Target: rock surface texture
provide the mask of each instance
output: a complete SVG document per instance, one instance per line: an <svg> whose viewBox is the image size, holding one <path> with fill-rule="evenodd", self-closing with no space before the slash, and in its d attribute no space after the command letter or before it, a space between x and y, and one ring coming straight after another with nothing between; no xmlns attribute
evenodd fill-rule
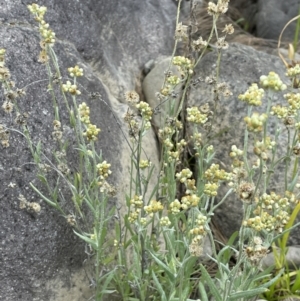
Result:
<svg viewBox="0 0 300 301"><path fill-rule="evenodd" d="M279 36L286 23L294 17L298 15L300 6L300 0L258 0L257 12L255 16L256 30L256 35L259 37L269 39L278 39ZM293 41L296 28L297 21L295 21L288 26L283 35L283 39L291 42Z"/></svg>
<svg viewBox="0 0 300 301"><path fill-rule="evenodd" d="M45 19L56 34L56 50L63 77L67 79L66 69L77 64L84 69L85 76L79 81L82 94L79 99L87 102L91 109L91 118L102 130L96 147L103 150L103 158L112 164L112 182L118 189L118 198L122 204L127 187L130 152L123 136L126 129L122 119L128 108L123 95L127 90L137 90L143 98L142 89L143 67L146 63L159 57L166 57L172 53L176 7L172 0L111 0L107 1L91 0L79 1L63 0L43 0L35 2L48 8ZM90 287L92 280L88 275L88 269L83 263L87 258L84 245L75 235L60 214L41 201L28 185L32 181L37 184L33 160L24 137L13 131L11 135L9 148L0 148L0 301L78 301L89 300L92 294ZM29 114L29 128L36 143L40 141L45 152L51 154L53 147L51 138L53 117L51 97L47 91L47 75L44 67L37 60L40 49L38 29L26 6L32 2L28 0L2 0L0 4L0 48L6 48L6 65L10 70L17 87L26 89L26 95L19 104L21 109ZM219 160L223 160L221 154L227 154L231 144L242 142L235 139L242 131L239 125L245 113L245 107L237 101L237 95L243 92L262 75L272 70L284 77L284 68L278 58L258 52L249 47L238 45L233 45L222 55L221 78L230 84L233 95L223 106L219 126L227 129L220 137L217 150ZM228 235L240 225L240 205L233 199L220 207L217 213L218 224ZM38 202L42 208L40 215L31 214L21 209L18 198L21 193L28 200ZM151 160L156 165L158 160L157 140L154 130L148 133L146 149ZM205 87L198 87L191 95L191 106L204 103L211 98L211 91ZM216 59L214 54L208 54L199 66L197 73L203 77L212 73ZM11 117L0 110L0 124L11 124ZM99 92L105 102L89 99L89 93ZM159 91L160 85L149 82L148 90ZM73 135L72 131L67 129L66 134L72 143ZM76 166L76 157L71 155L71 168ZM300 242L299 236L293 236L293 242ZM62 112L63 120L67 121L67 112Z"/></svg>
<svg viewBox="0 0 300 301"><path fill-rule="evenodd" d="M261 75L268 75L270 71L276 72L287 85L289 82L285 75L286 70L281 60L277 57L258 51L251 47L239 44L231 44L228 49L223 52L221 61L220 72L220 82L225 82L229 84L230 88L233 95L228 98L221 99L218 106L216 117L214 121L215 125L214 132L216 137L211 142L215 147L217 163L229 170L231 162L229 158L229 154L231 150L231 146L235 145L239 148L243 148L245 123L244 118L247 114L247 105L238 100L238 96L246 91L252 83L258 82ZM232 233L240 227L242 220L242 202L233 194L221 206L216 209L215 221L226 236L230 237ZM213 102L213 95L212 88L203 81L191 89L187 105L188 107L199 106L209 103L212 108ZM196 76L203 79L216 73L216 62L217 56L216 52L211 52L205 56L195 70ZM270 188L278 191L283 184L281 179L282 175L279 167ZM153 81L148 81L151 75L151 71L144 82L146 90L150 87L158 89L154 84L158 82L157 78ZM283 99L283 92L274 94L273 104L282 103ZM296 229L291 236L291 244L299 244L300 238ZM266 103L264 103L261 108L255 108L255 111L262 113L266 111ZM279 148L284 151L286 141L284 137L280 142ZM224 186L220 190L219 195L223 196L229 188ZM191 135L188 131L187 138ZM251 144L248 149L251 151ZM166 64L162 61L162 65Z"/></svg>
<svg viewBox="0 0 300 301"><path fill-rule="evenodd" d="M134 0L123 2L117 0L105 1L67 1L52 0L48 1L38 1L38 5L44 5L48 8L45 18L57 36L55 48L64 79L68 77L66 69L77 64L84 69L85 77L79 80L82 93L80 100L87 102L90 107L93 122L102 129L97 148L103 150L103 157L112 164L113 175L112 180L117 187L124 200L128 175L129 150L122 135L118 123L123 124L122 119L129 106L123 104L123 92L130 90L140 90L140 81L143 65L150 60L171 52L173 45L174 17L176 13L176 6L171 1L165 0L138 1ZM7 301L79 301L88 300L93 292L90 286L92 279L87 278L88 270L82 263L87 258L84 247L60 214L41 201L29 186L29 182L34 180L34 166L25 139L16 133L12 133L10 140L10 147L1 149L0 158L0 301ZM44 66L37 62L38 55L40 51L38 29L27 8L31 1L10 0L1 2L0 19L0 48L6 48L6 63L18 88L26 87L26 95L19 107L29 114L29 126L34 135L35 142L41 141L44 150L51 153L53 142L51 138L53 116L51 96L47 91L47 74ZM23 194L26 199L40 203L42 209L40 215L33 215L19 208L19 194ZM151 146L147 146L155 164L157 156L154 135L149 132ZM108 106L98 100L90 100L88 96L89 92L99 92ZM0 123L9 124L11 118L0 109ZM14 188L9 187L10 183L15 184ZM64 121L67 116L64 112Z"/></svg>

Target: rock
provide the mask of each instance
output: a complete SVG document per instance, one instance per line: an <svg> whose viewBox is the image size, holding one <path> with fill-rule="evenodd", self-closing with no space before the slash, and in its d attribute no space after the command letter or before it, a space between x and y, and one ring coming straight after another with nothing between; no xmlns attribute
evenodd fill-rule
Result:
<svg viewBox="0 0 300 301"><path fill-rule="evenodd" d="M122 210L126 210L125 202L125 193L128 189L130 152L123 135L127 135L127 128L124 124L123 117L129 107L124 102L123 92L134 89L140 91L140 80L142 76L142 67L147 61L171 52L173 45L173 35L176 6L170 1L146 0L142 1L130 0L123 3L117 0L102 2L91 0L83 1L64 1L48 0L47 5L48 9L45 18L57 36L55 48L64 79L68 79L66 69L77 64L84 69L85 76L79 79L81 94L79 101L86 101L91 108L91 120L102 129L96 148L103 151L103 158L112 164L112 173L111 183L117 186L119 193L118 197ZM38 186L32 158L25 139L16 132L11 132L10 148L1 148L0 155L0 266L0 299L4 301L18 300L31 301L80 301L89 299L93 293L93 289L89 287L93 279L86 276L89 271L83 263L87 258L84 245L73 232L59 213L52 209L35 194L29 186L31 180ZM47 92L47 77L45 67L37 62L40 47L36 23L30 15L26 5L32 1L21 1L12 0L1 3L0 20L0 48L6 48L6 65L10 70L17 87L25 87L27 93L19 105L21 110L29 113L29 129L33 134L35 142L41 141L44 152L50 155L54 148L51 137L53 116L51 95ZM19 194L23 194L28 200L38 202L42 208L40 215L32 215L20 208ZM146 143L147 152L156 166L158 158L154 132L149 131ZM0 123L11 125L12 118L0 109ZM99 92L104 102L99 99L91 100L88 96L90 92ZM76 152L70 154L71 161L70 166L73 173L76 163ZM64 123L68 125L68 117L65 110L61 112ZM69 129L72 146L74 136ZM110 204L116 203L116 198Z"/></svg>
<svg viewBox="0 0 300 301"><path fill-rule="evenodd" d="M256 36L267 39L273 39L277 40L280 34L286 23L298 14L299 10L300 4L299 0L258 0L258 11L255 17L256 29ZM283 39L292 43L294 38L296 27L297 20L295 21L288 26L283 35Z"/></svg>
<svg viewBox="0 0 300 301"><path fill-rule="evenodd" d="M230 89L233 95L227 99L220 100L219 107L215 120L216 124L215 132L218 136L211 141L215 148L217 161L224 167L229 166L228 156L230 152L231 145L235 145L239 148L243 148L244 130L245 126L243 120L247 113L247 106L238 99L238 95L244 93L249 88L252 83L259 82L260 75L268 75L270 71L276 72L287 85L290 81L285 77L286 70L281 60L277 57L258 51L251 47L233 43L222 55L220 70L220 82L225 82L230 85ZM232 194L224 204L219 207L216 211L215 221L226 236L230 237L234 230L238 230L242 221L241 211L242 203ZM210 87L202 81L198 86L191 90L188 106L198 106L210 101L211 103L213 95ZM197 76L204 78L214 74L216 66L216 53L212 52L205 56L196 69ZM274 181L269 187L269 191L273 190L282 195L284 194L281 176L281 171L282 166L278 166L275 172ZM300 237L297 230L293 230L291 237L291 244L295 245L300 242ZM281 137L279 148L281 152L285 151L286 143L286 137L283 132ZM273 104L282 103L282 92L274 94L273 99ZM266 108L266 103L263 103L262 108L256 108L252 110L263 113ZM276 119L270 119L270 130L275 128L274 123ZM223 193L218 195L223 195L229 189L224 187ZM252 152L251 145L248 150Z"/></svg>
<svg viewBox="0 0 300 301"><path fill-rule="evenodd" d="M300 269L300 247L299 245L297 246L289 246L286 255L286 260L290 270ZM272 252L268 254L267 255L266 257L262 259L261 264L264 269L269 267L275 264L275 260L274 253ZM280 250L278 250L278 257L280 254Z"/></svg>
<svg viewBox="0 0 300 301"><path fill-rule="evenodd" d="M243 119L247 113L247 106L238 99L238 95L244 93L249 88L252 83L259 82L260 75L267 75L271 71L278 73L281 79L288 85L288 80L285 75L286 70L282 62L278 57L262 52L258 51L251 47L233 43L229 47L222 55L220 70L220 82L225 82L229 84L231 92L234 94L227 99L222 99L219 104L219 108L215 121L215 138L210 141L215 146L216 156L216 163L221 164L222 168L229 170L230 163L229 156L232 144L239 148L243 148L244 132L245 125ZM240 228L242 221L242 203L233 193L215 212L215 221L219 228L225 236L229 238L233 232ZM210 86L202 81L196 87L192 87L189 96L187 106L200 106L206 103L212 103L213 94ZM195 71L196 76L204 79L208 76L215 74L216 64L216 52L211 52L205 56L197 67ZM279 171L270 187L271 192L273 188L277 193L282 194L283 183ZM300 237L296 229L291 233L290 242L294 245L300 243ZM152 87L153 91L158 91L162 86L154 84L159 82L155 76L155 80L146 84ZM278 93L274 95L273 103L281 103L283 93ZM224 195L229 188L224 185L219 192L220 197ZM284 148L286 142L284 134L279 147ZM257 111L266 109L266 104L263 104L262 108L254 110ZM187 132L187 137L191 136L191 132ZM148 76L151 76L151 71Z"/></svg>
<svg viewBox="0 0 300 301"><path fill-rule="evenodd" d="M160 102L155 93L160 92L163 84L164 75L168 70L172 72L173 75L177 75L180 79L180 74L175 66L170 62L170 58L167 58L160 61L151 71L145 78L142 85L144 95L147 101L152 108L158 108L158 114L154 114L152 119L152 123L156 129L162 128L166 112L169 110L164 107L169 105L166 103L164 104ZM180 83L176 88L176 93L178 93L178 96L174 98L174 109L177 111L179 104L181 94L182 86Z"/></svg>

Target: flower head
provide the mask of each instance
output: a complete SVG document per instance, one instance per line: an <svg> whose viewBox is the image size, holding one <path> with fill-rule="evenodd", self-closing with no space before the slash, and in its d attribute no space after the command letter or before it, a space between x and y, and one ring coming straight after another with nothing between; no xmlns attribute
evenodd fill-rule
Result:
<svg viewBox="0 0 300 301"><path fill-rule="evenodd" d="M179 22L177 26L175 32L175 39L179 41L186 40L188 37L188 32L187 34L188 26L182 24L182 22Z"/></svg>
<svg viewBox="0 0 300 301"><path fill-rule="evenodd" d="M250 105L256 106L260 106L262 103L262 99L264 95L264 90L260 88L257 87L259 86L255 83L253 83L249 89L243 94L240 94L238 98L242 101L243 101L249 104Z"/></svg>
<svg viewBox="0 0 300 301"><path fill-rule="evenodd" d="M78 77L83 76L83 69L76 65L77 66L68 68L68 71L71 77Z"/></svg>
<svg viewBox="0 0 300 301"><path fill-rule="evenodd" d="M63 89L64 92L68 92L72 95L79 95L82 93L77 89L77 85L73 84L72 85L70 81L67 81L66 84L64 84L62 85Z"/></svg>
<svg viewBox="0 0 300 301"><path fill-rule="evenodd" d="M265 123L267 119L267 115L265 114L258 115L260 114L256 112L254 112L251 117L245 117L244 119L247 125L247 129L252 132L260 132L263 130L263 126Z"/></svg>
<svg viewBox="0 0 300 301"><path fill-rule="evenodd" d="M232 24L226 24L223 30L222 31L222 32L226 32L225 33L230 35L234 33L234 28Z"/></svg>
<svg viewBox="0 0 300 301"><path fill-rule="evenodd" d="M272 72L269 72L268 76L262 75L260 78L260 83L264 88L268 88L277 91L281 91L286 89L287 87L281 80L279 76L279 75L274 72L270 71Z"/></svg>
<svg viewBox="0 0 300 301"><path fill-rule="evenodd" d="M125 93L125 99L128 103L132 104L136 103L135 104L139 102L140 98L137 92L133 91L129 91Z"/></svg>
<svg viewBox="0 0 300 301"><path fill-rule="evenodd" d="M208 119L208 115L206 114L201 113L199 109L196 107L190 107L192 108L187 108L187 121L192 122L190 123L200 124L204 124Z"/></svg>

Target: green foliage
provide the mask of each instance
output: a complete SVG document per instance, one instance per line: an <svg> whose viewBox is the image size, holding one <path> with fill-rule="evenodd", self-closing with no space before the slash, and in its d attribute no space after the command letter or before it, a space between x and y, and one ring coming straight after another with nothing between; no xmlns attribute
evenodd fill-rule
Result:
<svg viewBox="0 0 300 301"><path fill-rule="evenodd" d="M269 301L275 301L285 299L289 297L297 298L300 300L299 294L300 292L300 270L297 268L291 270L290 265L291 265L287 260L286 256L288 249L287 244L291 229L292 229L296 218L300 210L300 202L294 209L290 217L289 221L285 227L285 230L282 236L276 240L276 241L273 245L273 251L275 263L275 267L274 276L278 279L269 287L269 291L262 295ZM283 274L278 272L284 269ZM278 275L281 274L281 276Z"/></svg>
<svg viewBox="0 0 300 301"><path fill-rule="evenodd" d="M245 301L262 294L270 300L288 294L298 294L300 283L299 272L289 271L285 256L288 237L300 209L299 203L290 215L289 208L298 202L294 192L297 186L299 156L300 104L299 97L291 92L285 95L287 106L274 106L272 102L274 94L287 88L274 71L260 78L260 88L254 83L239 99L249 106L245 122L244 144L241 149L233 145L230 152L231 160L224 171L217 163L211 137L219 137L212 124L219 108L218 100L231 95L227 83L219 83L219 73L222 51L227 48L226 35L233 32L232 26L228 25L224 29L225 37L219 38L216 25L219 17L227 11L228 1L224 0L209 4L208 13L213 17L213 26L209 39L193 41L186 26L179 22L181 0L179 0L175 36L175 45L170 65L178 67L180 77L167 71L163 84L158 96L167 115L162 116L162 125L158 133L161 149L159 166L154 166L144 147L145 135L150 128L153 109L140 99L135 91L127 92L125 97L130 107L124 119L128 126L128 146L131 151L129 190L124 198L125 215L118 209L108 205L115 191L108 182L111 174L110 166L95 149L94 143L100 131L90 120L89 109L86 103L80 101L80 93L77 81L84 71L77 66L67 69L73 81L63 81L54 49L55 35L43 19L47 8L34 4L28 7L38 22L43 47L39 60L45 64L49 79L48 89L53 101L54 130L53 135L57 147L54 157L48 159L40 143L35 146L27 124L23 125L23 134L29 145L37 170L37 177L46 188L43 192L31 183L31 187L46 203L59 211L80 239L86 243L94 260L95 300L102 300L108 295L127 301L161 300L165 301L200 300L232 301L236 300ZM184 112L193 80L194 70L201 60L214 34L218 36L216 74L208 81L214 86L213 105L205 104L200 107L190 107ZM234 193L240 200L243 207L243 222L239 230L225 243L216 243L210 223L216 209ZM74 130L78 160L77 172L70 173L66 154L71 146L62 140L62 120L60 116L63 109L69 113L69 126ZM272 268L261 271L258 267L275 239L280 249L278 253L274 250L276 261L275 273ZM269 185L278 164L284 164L284 192L269 192ZM278 129L281 121L286 127L287 144L286 153L278 155L278 145L282 132ZM190 52L183 56L175 56L178 43L187 43ZM252 111L254 107L259 107L265 99L267 104L265 113L261 114ZM276 132L273 136L269 132L271 118L276 119ZM56 181L49 181L48 168L56 174ZM178 99L173 95L179 86L184 88ZM220 185L227 182L227 191L220 195ZM290 78L298 77L297 69L290 69ZM61 93L64 104L58 104L56 93ZM250 163L250 155L256 158L256 167ZM210 245L210 251L205 254L204 249L206 244ZM188 129L192 130L190 137L183 136ZM64 203L71 207L74 213L70 214ZM58 89L53 83L54 74L58 82ZM209 265L216 267L214 273L209 269ZM8 82L3 80L4 87L8 90ZM6 102L5 109L10 110L10 105ZM0 51L3 61L5 51ZM22 199L26 207L31 206Z"/></svg>

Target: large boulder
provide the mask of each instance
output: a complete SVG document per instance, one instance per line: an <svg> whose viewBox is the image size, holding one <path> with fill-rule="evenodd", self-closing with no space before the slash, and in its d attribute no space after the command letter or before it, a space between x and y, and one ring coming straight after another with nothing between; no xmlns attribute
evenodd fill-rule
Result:
<svg viewBox="0 0 300 301"><path fill-rule="evenodd" d="M267 39L273 39L277 40L281 32L286 24L294 17L298 15L300 7L300 3L299 0L259 0L257 12L255 17L256 29L256 36ZM289 41L291 43L293 42L296 31L296 27L297 21L295 21L289 25L285 31L283 36L283 40Z"/></svg>
<svg viewBox="0 0 300 301"><path fill-rule="evenodd" d="M223 52L220 67L220 82L225 82L229 84L233 96L221 99L218 104L218 108L214 120L215 124L214 133L215 137L211 142L215 146L216 154L216 158L222 166L229 168L231 160L229 159L229 155L232 145L235 145L242 150L244 143L244 134L245 126L244 117L247 116L247 105L239 100L238 96L246 91L252 83L258 83L261 75L268 75L270 71L276 72L284 83L288 85L290 80L285 75L286 69L280 58L257 50L251 47L239 44L231 44L229 48ZM242 221L242 203L234 195L229 197L227 201L215 211L216 216L215 221L228 238L234 230L238 230ZM213 104L213 98L212 87L202 81L196 88L191 90L190 97L188 103L189 106L197 106L207 102ZM196 74L204 79L209 76L215 73L217 55L215 51L204 57L196 69ZM268 188L268 193L274 191L278 194L284 195L283 164L275 169L273 180ZM282 132L278 147L279 157L286 152L287 134L286 127L281 124ZM257 158L253 153L253 139L249 133L249 164L253 164ZM284 100L283 96L284 92L278 92L273 94L272 99L272 104L283 104ZM274 136L276 117L270 118L269 126L270 134ZM299 244L300 238L298 231L295 231L290 240L292 244ZM254 108L253 112L265 113L267 107L267 103L265 100L261 107Z"/></svg>
<svg viewBox="0 0 300 301"><path fill-rule="evenodd" d="M118 197L111 202L112 206L118 198L119 204L125 210L124 202L129 180L130 152L123 135L127 135L127 130L122 118L129 107L124 103L123 92L135 89L140 92L143 65L150 60L172 51L174 23L176 7L171 1L148 0L140 1L132 0L121 2L117 0L107 1L63 1L51 0L46 2L48 10L45 18L57 36L55 49L62 72L63 79L67 80L67 68L77 64L84 69L85 76L79 79L79 85L82 95L78 98L80 102L85 101L90 105L92 122L102 129L96 147L103 152L103 158L111 163L113 172L111 182L118 188ZM4 301L18 300L39 301L80 301L89 299L93 293L93 280L89 273L89 268L82 263L88 258L85 247L58 212L52 209L37 196L28 185L32 180L37 186L39 183L35 178L35 168L25 137L11 130L9 148L1 148L0 157L0 241L0 299ZM53 140L51 139L53 115L51 94L47 90L47 76L45 68L37 60L40 49L37 27L26 6L32 2L12 0L1 3L0 48L6 48L6 64L17 87L26 89L26 96L18 102L21 111L29 113L28 124L35 143L40 141L44 152L50 156L54 149ZM19 197L21 193L27 200L39 203L42 208L40 214L33 214L21 208ZM154 164L158 161L155 132L149 131L146 148ZM12 127L13 116L0 111L0 123ZM74 172L77 162L76 152L71 154L70 170ZM102 99L91 100L88 95L93 92L100 92ZM68 120L66 110L61 110L62 119L67 126ZM74 140L70 127L67 131L71 146Z"/></svg>
<svg viewBox="0 0 300 301"><path fill-rule="evenodd" d="M270 71L276 72L287 85L289 82L285 75L286 71L285 67L280 58L266 53L258 51L251 47L233 43L222 54L220 69L220 82L227 82L233 95L228 98L221 99L218 103L214 124L212 138L210 143L214 145L216 153L215 161L228 171L230 170L231 161L229 155L232 145L236 145L239 149L243 149L245 124L244 118L247 114L247 108L246 104L238 100L238 96L246 91L252 83L258 83L261 75L268 75ZM213 51L205 56L196 68L195 73L197 78L203 78L196 86L192 86L187 101L187 107L199 106L209 103L211 108L214 106L213 98L214 99L213 87L204 82L205 78L216 74L217 51ZM233 232L240 228L242 221L242 202L233 194L220 206L216 209L214 220L223 234L229 238ZM282 166L276 170L274 179L269 188L269 192L273 190L282 195L284 194L282 175ZM151 71L144 82L144 91L148 91L149 86L159 92L162 86L155 86L155 82L158 82L157 78L153 81L149 81L151 78ZM287 139L285 130L283 126L283 137L280 141L279 149L282 154L286 150L286 143ZM273 95L273 104L283 103L283 93L281 92ZM290 242L292 244L299 244L300 238L298 231L293 231ZM219 197L224 196L229 187L224 184L220 190ZM250 162L254 162L255 158L252 151L253 148L251 138L249 144L249 155L253 154ZM263 103L262 108L255 108L255 111L265 112L267 103ZM274 118L270 127L274 135ZM155 70L165 66L165 61L163 61L160 67L156 66ZM152 97L152 93L145 93L146 97ZM191 132L187 131L187 137L190 137ZM156 100L156 106L160 102Z"/></svg>

